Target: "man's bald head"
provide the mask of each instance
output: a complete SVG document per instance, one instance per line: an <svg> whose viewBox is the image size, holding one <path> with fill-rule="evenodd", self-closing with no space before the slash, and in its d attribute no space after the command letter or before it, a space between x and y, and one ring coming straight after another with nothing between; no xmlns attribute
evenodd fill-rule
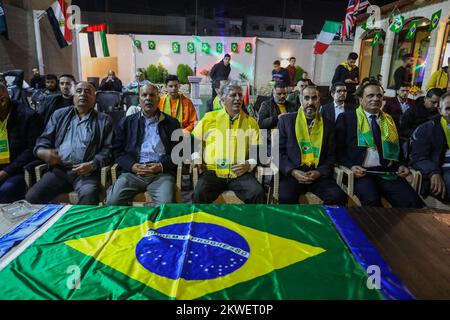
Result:
<svg viewBox="0 0 450 320"><path fill-rule="evenodd" d="M158 109L159 101L160 100L158 87L152 84L147 84L141 87L140 86L139 95L140 105L143 112L145 116L149 118L154 116Z"/></svg>
<svg viewBox="0 0 450 320"><path fill-rule="evenodd" d="M90 82L82 81L78 83L77 83L75 88L74 103L76 107L91 109L95 106L96 100L96 96L95 94L96 90L94 86Z"/></svg>

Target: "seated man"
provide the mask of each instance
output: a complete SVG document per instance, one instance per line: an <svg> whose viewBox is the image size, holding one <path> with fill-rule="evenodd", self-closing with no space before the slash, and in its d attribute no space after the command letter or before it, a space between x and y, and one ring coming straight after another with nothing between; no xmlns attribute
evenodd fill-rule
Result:
<svg viewBox="0 0 450 320"><path fill-rule="evenodd" d="M297 85L291 93L287 96L286 100L294 104L299 107L300 107L300 102L301 98L300 95L303 89L310 85L312 85L312 81L309 79L300 79L297 83Z"/></svg>
<svg viewBox="0 0 450 320"><path fill-rule="evenodd" d="M179 92L180 85L178 77L175 75L169 75L165 82L168 94L162 97L159 102L159 109L166 114L171 116L177 119L185 133L189 135L194 128L195 124L197 120L197 113L195 108L191 100Z"/></svg>
<svg viewBox="0 0 450 320"><path fill-rule="evenodd" d="M37 137L42 133L42 122L34 111L27 106L17 101L12 101L9 96L6 86L1 83L0 86L0 203L10 203L24 198L25 194L24 166L34 160L33 150Z"/></svg>
<svg viewBox="0 0 450 320"><path fill-rule="evenodd" d="M174 131L181 128L179 122L175 119L161 112L158 108L160 98L157 86L150 84L140 88L140 100L141 112L134 114L123 119L117 128L113 150L116 161L124 172L108 191L106 205L128 205L138 193L147 191L151 195L154 205L174 202L175 177L176 166L171 159L171 152L176 143L171 140L171 136Z"/></svg>
<svg viewBox="0 0 450 320"><path fill-rule="evenodd" d="M98 205L100 190L100 171L102 167L110 164L112 159L111 151L112 147L113 127L111 118L107 115L94 110L96 99L94 86L87 82L81 82L76 85L74 99L74 105L57 110L51 117L42 135L38 138L34 151L35 155L49 165L50 169L27 193L26 198L28 202L37 204L49 202L60 194L75 190L78 194L80 204Z"/></svg>
<svg viewBox="0 0 450 320"><path fill-rule="evenodd" d="M399 124L401 116L409 109L414 106L414 100L408 99L408 94L411 87L409 83L403 83L397 91L396 93L396 97L391 98L387 99L386 103L383 108L383 111L391 116L395 120L396 124Z"/></svg>
<svg viewBox="0 0 450 320"><path fill-rule="evenodd" d="M44 126L47 124L51 116L56 110L69 106L73 106L73 99L75 84L75 78L71 75L65 74L60 76L59 83L60 93L52 95L47 96L36 109L37 113L40 115L44 122Z"/></svg>
<svg viewBox="0 0 450 320"><path fill-rule="evenodd" d="M333 98L333 102L322 106L321 108L321 112L324 117L330 120L334 123L340 114L344 112L353 111L355 107L346 103L347 93L347 88L345 83L341 82L336 82L331 86L330 93Z"/></svg>
<svg viewBox="0 0 450 320"><path fill-rule="evenodd" d="M399 127L400 136L404 139L408 139L412 134L417 127L426 122L430 120L434 117L439 114L439 98L445 92L442 90L437 88L433 88L428 91L425 97L418 98L415 102L415 106L409 109L401 116L400 121L400 129Z"/></svg>
<svg viewBox="0 0 450 320"><path fill-rule="evenodd" d="M139 92L139 88L145 85L150 84L152 83L144 78L144 74L142 72L138 71L135 75L135 80L130 82L127 86L123 87L123 92Z"/></svg>
<svg viewBox="0 0 450 320"><path fill-rule="evenodd" d="M385 197L393 207L405 207L412 208L421 207L422 203L417 194L404 178L409 175L409 169L402 163L403 157L399 142L399 137L395 123L391 116L381 111L383 96L383 89L378 82L371 82L358 88L357 93L359 97L360 106L354 111L344 113L339 116L336 123L337 158L339 164L351 169L354 174L354 191L363 206L381 206L381 196Z"/></svg>
<svg viewBox="0 0 450 320"><path fill-rule="evenodd" d="M282 116L278 122L279 134L280 166L281 175L279 201L286 204L296 204L300 195L310 191L322 199L327 205L345 205L347 201L347 196L338 186L333 178L335 157L334 122L323 117L319 111L320 102L318 89L313 86L307 86L302 93L301 107L296 113L292 113Z"/></svg>
<svg viewBox="0 0 450 320"><path fill-rule="evenodd" d="M196 145L201 145L207 170L201 174L193 194L193 203L212 203L223 191L232 190L244 203L266 203L266 197L262 185L258 183L252 171L257 163L257 146L259 142L259 130L256 120L246 114L241 108L243 101L243 92L239 84L231 82L225 85L220 93L224 109L207 113L196 126L192 133ZM200 157L197 152L192 155L195 164Z"/></svg>
<svg viewBox="0 0 450 320"><path fill-rule="evenodd" d="M122 87L123 89L122 83L120 79L116 77L115 73L112 69L108 71L108 76L103 79L102 79L101 83L99 87L99 90L106 91L113 91L122 92Z"/></svg>
<svg viewBox="0 0 450 320"><path fill-rule="evenodd" d="M412 135L412 151L411 155L413 167L422 173L422 195L426 197L430 194L439 199L445 201L450 201L450 106L450 93L446 93L440 97L440 112L441 116L438 116L418 127Z"/></svg>

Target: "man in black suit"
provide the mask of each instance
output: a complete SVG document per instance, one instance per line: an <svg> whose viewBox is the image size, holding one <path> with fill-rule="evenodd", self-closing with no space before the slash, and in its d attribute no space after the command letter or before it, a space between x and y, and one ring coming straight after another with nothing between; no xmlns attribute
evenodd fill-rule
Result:
<svg viewBox="0 0 450 320"><path fill-rule="evenodd" d="M313 86L307 86L302 93L301 108L295 113L291 113L281 116L278 123L279 133L280 167L281 174L280 189L280 203L298 203L299 196L309 191L315 194L323 200L325 204L345 205L347 201L347 196L337 185L332 176L335 158L334 122L323 118L319 111L320 102L318 89ZM322 135L322 139L313 139Z"/></svg>
<svg viewBox="0 0 450 320"><path fill-rule="evenodd" d="M330 92L333 98L333 102L326 104L321 107L321 113L324 117L328 119L334 123L340 114L344 112L352 111L356 108L354 106L346 103L347 93L347 88L344 82L337 82L332 85Z"/></svg>
<svg viewBox="0 0 450 320"><path fill-rule="evenodd" d="M393 207L403 207L414 208L422 206L422 202L415 191L405 179L410 174L409 170L403 163L403 157L399 142L399 135L394 121L391 116L381 111L383 96L383 89L378 82L371 81L358 89L360 105L356 111L346 112L339 116L336 125L337 153L338 163L351 169L354 174L354 191L363 206L381 206L381 196L385 197Z"/></svg>

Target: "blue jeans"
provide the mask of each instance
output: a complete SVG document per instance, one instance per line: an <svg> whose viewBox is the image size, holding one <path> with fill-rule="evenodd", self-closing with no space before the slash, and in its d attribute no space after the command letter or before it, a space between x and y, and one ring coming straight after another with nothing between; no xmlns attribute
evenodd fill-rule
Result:
<svg viewBox="0 0 450 320"><path fill-rule="evenodd" d="M0 203L10 203L19 200L23 199L25 196L25 192L26 186L23 174L20 174L9 177L2 181L0 181Z"/></svg>

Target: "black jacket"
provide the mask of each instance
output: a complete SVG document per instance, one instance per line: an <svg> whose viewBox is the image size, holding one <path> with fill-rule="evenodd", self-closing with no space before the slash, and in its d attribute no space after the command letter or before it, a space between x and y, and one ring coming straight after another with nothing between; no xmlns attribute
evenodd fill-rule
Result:
<svg viewBox="0 0 450 320"><path fill-rule="evenodd" d="M60 92L59 94L49 95L43 99L43 100L39 105L36 110L43 120L45 125L47 124L51 116L56 110L67 107L73 105L73 99L65 99Z"/></svg>
<svg viewBox="0 0 450 320"><path fill-rule="evenodd" d="M218 88L221 80L227 80L231 71L231 66L229 63L226 67L223 61L223 60L213 66L210 72L210 76L212 80L214 86Z"/></svg>
<svg viewBox="0 0 450 320"><path fill-rule="evenodd" d="M315 169L308 167L300 167L301 159L301 154L297 139L295 132L295 125L297 114L297 112L283 115L278 122L279 136L280 166L280 171L284 176L288 176L293 169L299 169L303 171L309 171ZM334 136L334 123L324 118L324 127L323 138L319 162L317 169L323 177L328 177L332 175L335 162L335 148L336 148Z"/></svg>
<svg viewBox="0 0 450 320"><path fill-rule="evenodd" d="M335 116L335 111L334 102L333 102L326 104L321 107L321 112L323 116L334 123L336 121ZM350 105L346 103L344 105L344 112L354 111L355 110L355 106L354 105Z"/></svg>
<svg viewBox="0 0 450 320"><path fill-rule="evenodd" d="M83 161L86 162L93 161L98 171L103 167L112 163L112 153L113 127L112 121L110 117L103 113L99 113L95 110L92 110L92 113L89 119L95 127L94 137L86 150ZM49 149L58 149L64 140L65 134L72 120L77 114L74 106L70 106L55 111L48 122L42 135L37 139L34 153L36 154L38 149L42 148Z"/></svg>
<svg viewBox="0 0 450 320"><path fill-rule="evenodd" d="M336 149L337 162L345 167L350 168L355 165L362 166L366 157L367 149L366 147L359 147L357 144L357 118L355 110L350 112L345 112L339 115L337 120L335 129L337 146ZM400 165L404 165L405 163L402 148L400 148L399 161L394 163L385 170L388 171L396 171Z"/></svg>
<svg viewBox="0 0 450 320"><path fill-rule="evenodd" d="M400 126L399 133L401 137L405 139L409 138L417 127L426 122L430 120L438 114L438 110L434 109L430 110L425 108L424 103L424 97L421 97L416 100L414 108L409 108L402 116L400 119Z"/></svg>
<svg viewBox="0 0 450 320"><path fill-rule="evenodd" d="M411 137L411 160L413 168L419 170L422 174L424 178L430 178L433 174L437 173L441 174L441 166L442 166L447 148L447 143L444 132L440 123L440 116L436 116L431 120L419 126L414 132Z"/></svg>
<svg viewBox="0 0 450 320"><path fill-rule="evenodd" d="M355 67L350 71L342 65L338 65L335 71L334 75L332 79L332 84L339 82L345 83L345 80L349 79L353 80L358 78L359 76L359 68ZM356 84L350 83L346 83L348 94L353 94L356 90Z"/></svg>
<svg viewBox="0 0 450 320"><path fill-rule="evenodd" d="M272 129L276 128L279 120L278 116L282 113L281 112L273 97L268 100L262 102L258 115L258 124L261 129ZM286 100L285 102L286 112L290 113L298 111L296 105Z"/></svg>
<svg viewBox="0 0 450 320"><path fill-rule="evenodd" d="M125 172L132 172L131 168L135 163L139 163L139 156L145 133L144 117L141 112L139 112L125 118L121 121L116 129L116 133L113 147L113 151L116 161ZM174 174L177 166L172 162L171 157L172 149L176 146L179 141L171 141L172 134L175 130L180 129L180 124L178 120L161 112L158 124L158 130L160 137L165 149L166 153L160 160L163 167L163 172Z"/></svg>
<svg viewBox="0 0 450 320"><path fill-rule="evenodd" d="M401 87L402 83L406 82L410 84L411 84L412 80L412 74L411 69L400 66L400 67L396 69L393 76L394 78L394 89L397 90Z"/></svg>
<svg viewBox="0 0 450 320"><path fill-rule="evenodd" d="M114 78L113 81L107 81L108 77L102 79L101 83L99 87L99 90L106 91L113 91L122 92L123 85L122 84L121 80L117 78Z"/></svg>
<svg viewBox="0 0 450 320"><path fill-rule="evenodd" d="M42 132L43 127L41 119L38 116L32 109L27 106L16 101L12 101L12 104L8 121L7 126L9 147L10 151L10 164L0 165L0 170L7 172L10 176L18 174L23 172L23 167L34 160L33 149L37 139Z"/></svg>

